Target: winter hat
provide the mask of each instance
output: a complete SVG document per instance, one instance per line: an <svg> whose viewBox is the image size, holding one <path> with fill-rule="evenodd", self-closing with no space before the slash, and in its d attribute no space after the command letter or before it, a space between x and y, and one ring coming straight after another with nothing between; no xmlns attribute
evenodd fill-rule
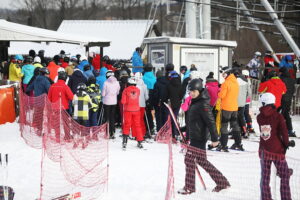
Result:
<svg viewBox="0 0 300 200"><path fill-rule="evenodd" d="M41 58L38 56L37 55L34 59L34 63L41 63Z"/></svg>
<svg viewBox="0 0 300 200"><path fill-rule="evenodd" d="M174 65L171 63L170 63L166 65L165 68L166 72L169 72L174 70Z"/></svg>
<svg viewBox="0 0 300 200"><path fill-rule="evenodd" d="M203 83L201 79L194 79L193 81L192 79L188 85L188 90L191 91L198 90L200 93L203 89Z"/></svg>
<svg viewBox="0 0 300 200"><path fill-rule="evenodd" d="M86 60L87 60L87 57L84 55L83 54L80 58L81 61Z"/></svg>
<svg viewBox="0 0 300 200"><path fill-rule="evenodd" d="M17 60L19 60L23 61L24 59L22 55L19 54L15 56L16 61Z"/></svg>
<svg viewBox="0 0 300 200"><path fill-rule="evenodd" d="M114 76L114 72L112 70L108 70L106 73L106 77L107 79L112 76Z"/></svg>
<svg viewBox="0 0 300 200"><path fill-rule="evenodd" d="M190 76L191 80L195 79L199 79L200 77L201 76L199 71L191 71Z"/></svg>
<svg viewBox="0 0 300 200"><path fill-rule="evenodd" d="M262 106L270 105L275 104L275 100L276 100L275 96L271 93L264 93L259 96L259 100L262 104Z"/></svg>
<svg viewBox="0 0 300 200"><path fill-rule="evenodd" d="M205 78L208 79L213 79L214 77L214 73L213 72L209 72L209 75Z"/></svg>
<svg viewBox="0 0 300 200"><path fill-rule="evenodd" d="M138 80L142 79L143 76L141 72L136 72L134 77L135 77L136 80Z"/></svg>
<svg viewBox="0 0 300 200"><path fill-rule="evenodd" d="M151 63L147 63L144 67L144 71L147 72L154 70L153 69L153 65Z"/></svg>
<svg viewBox="0 0 300 200"><path fill-rule="evenodd" d="M249 76L249 71L247 70L242 70L242 74L245 76Z"/></svg>
<svg viewBox="0 0 300 200"><path fill-rule="evenodd" d="M181 66L180 68L180 72L184 71L185 73L187 71L187 67L185 66Z"/></svg>
<svg viewBox="0 0 300 200"><path fill-rule="evenodd" d="M32 63L33 62L33 58L30 56L26 56L24 60L24 63Z"/></svg>
<svg viewBox="0 0 300 200"><path fill-rule="evenodd" d="M230 74L231 72L231 67L230 69L227 65L226 67L224 67L220 69L220 73L225 73Z"/></svg>
<svg viewBox="0 0 300 200"><path fill-rule="evenodd" d="M128 84L132 85L136 85L137 83L136 84L136 79L133 77L132 77L128 79Z"/></svg>

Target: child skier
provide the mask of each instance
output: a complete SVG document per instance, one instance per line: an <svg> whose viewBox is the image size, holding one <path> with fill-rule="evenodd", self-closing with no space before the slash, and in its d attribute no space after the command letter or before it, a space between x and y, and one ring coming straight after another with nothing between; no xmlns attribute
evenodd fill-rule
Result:
<svg viewBox="0 0 300 200"><path fill-rule="evenodd" d="M140 112L139 101L140 91L136 86L136 81L133 77L128 80L128 87L123 91L122 96L121 103L123 104L124 114L123 137L123 141L122 145L124 149L126 148L128 137L131 129L132 132L136 138L138 142L137 146L139 147L137 148L143 148L142 144L143 136L141 128Z"/></svg>
<svg viewBox="0 0 300 200"><path fill-rule="evenodd" d="M260 96L260 102L262 103L262 107L260 109L260 113L257 117L257 121L259 125L260 133L259 155L261 160L261 168L262 172L261 181L261 200L268 200L272 199L271 194L269 183L270 183L271 164L274 163L277 170L277 173L281 179L280 191L282 200L291 200L291 195L289 183L289 180L293 170L289 170L285 157L285 154L289 144L288 132L284 118L281 114L277 112L275 105L275 96L271 93L265 93Z"/></svg>
<svg viewBox="0 0 300 200"><path fill-rule="evenodd" d="M99 86L100 85L96 84L96 79L93 77L91 77L88 81L87 93L88 93L91 99L92 103L92 107L89 111L89 126L96 126L98 121L97 122L97 118L99 110L101 98L99 87Z"/></svg>

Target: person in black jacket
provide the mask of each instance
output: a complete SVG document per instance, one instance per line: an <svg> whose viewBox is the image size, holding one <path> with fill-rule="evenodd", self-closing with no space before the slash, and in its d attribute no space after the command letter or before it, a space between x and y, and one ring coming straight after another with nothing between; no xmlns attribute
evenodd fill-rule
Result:
<svg viewBox="0 0 300 200"><path fill-rule="evenodd" d="M281 101L281 106L279 109L284 117L286 121L286 124L288 129L288 133L290 137L296 137L296 135L294 131L293 132L292 120L290 116L290 110L293 96L295 91L295 87L296 81L290 77L290 75L287 68L285 67L281 67L280 70L281 76L280 74L280 79L285 83L287 90L285 94L283 94Z"/></svg>
<svg viewBox="0 0 300 200"><path fill-rule="evenodd" d="M177 118L180 109L182 97L181 80L179 74L175 71L171 71L168 76L169 82L167 86L167 99L168 99L171 106L170 106L173 112L175 117ZM179 134L174 121L172 119L172 137L175 139Z"/></svg>
<svg viewBox="0 0 300 200"><path fill-rule="evenodd" d="M69 80L68 85L72 91L74 95L75 93L76 95L77 89L77 85L78 87L79 83L83 83L86 84L87 82L87 78L86 78L81 70L77 68L75 68L74 71Z"/></svg>
<svg viewBox="0 0 300 200"><path fill-rule="evenodd" d="M192 100L189 111L189 128L188 126L190 137L190 146L187 146L187 152L185 156L186 173L185 178L185 187L177 192L184 195L195 192L195 172L196 164L199 164L211 177L217 185L213 190L213 192L218 192L231 186L228 181L218 169L211 163L207 159L206 152L207 132L208 129L210 131L212 143L211 145L215 147L219 144L218 139L217 131L213 114L212 113L210 105L210 99L209 94L207 90L203 88L202 80L198 79L195 79L190 82L188 86Z"/></svg>

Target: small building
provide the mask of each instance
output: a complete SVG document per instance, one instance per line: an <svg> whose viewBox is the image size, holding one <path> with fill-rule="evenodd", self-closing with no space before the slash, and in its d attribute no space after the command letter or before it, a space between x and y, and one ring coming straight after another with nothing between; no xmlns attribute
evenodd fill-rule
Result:
<svg viewBox="0 0 300 200"><path fill-rule="evenodd" d="M146 45L146 52L142 53L147 55L148 62L152 64L157 70L163 68L166 64L171 63L175 64L175 69L178 73L180 66L184 65L190 68L193 63L202 74L202 80L206 77L210 71L214 72L216 79L220 79L219 74L219 70L220 66L231 66L232 62L233 49L236 48L237 44L236 41L209 40L201 39L181 38L173 37L153 37L149 38L145 38L143 43Z"/></svg>

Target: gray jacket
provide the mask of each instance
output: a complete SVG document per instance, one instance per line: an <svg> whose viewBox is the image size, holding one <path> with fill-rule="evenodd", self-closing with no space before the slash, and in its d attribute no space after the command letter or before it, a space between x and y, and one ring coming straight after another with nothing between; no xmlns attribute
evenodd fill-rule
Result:
<svg viewBox="0 0 300 200"><path fill-rule="evenodd" d="M250 88L248 84L248 82L244 81L242 78L238 77L237 79L239 86L238 104L238 107L244 107L246 104L246 97L247 99L249 92L250 94L250 89L248 88Z"/></svg>
<svg viewBox="0 0 300 200"><path fill-rule="evenodd" d="M139 106L142 107L146 107L146 102L148 99L149 98L147 86L145 85L143 80L142 79L138 79L140 80L137 80L137 84L136 87L138 87L140 91L139 102Z"/></svg>

